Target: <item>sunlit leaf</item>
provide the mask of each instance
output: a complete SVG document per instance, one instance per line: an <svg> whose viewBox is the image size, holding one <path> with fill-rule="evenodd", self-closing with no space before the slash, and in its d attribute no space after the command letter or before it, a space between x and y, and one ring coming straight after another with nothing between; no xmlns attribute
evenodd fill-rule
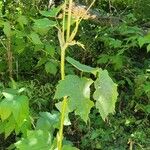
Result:
<svg viewBox="0 0 150 150"><path fill-rule="evenodd" d="M22 95L23 96L18 96L14 99L12 107L13 107L12 112L18 126L21 127L22 125L29 115L29 109L28 105L29 107L28 99L27 97Z"/></svg>
<svg viewBox="0 0 150 150"><path fill-rule="evenodd" d="M5 125L5 129L4 130L5 134L5 138L7 138L11 133L12 132L14 131L16 125L15 122L14 117L10 117L10 118Z"/></svg>
<svg viewBox="0 0 150 150"><path fill-rule="evenodd" d="M3 91L3 96L4 94L5 98L1 100L0 105L0 116L3 125L0 127L0 131L6 132L5 133L5 137L9 136L13 130L14 132L15 130L16 134L20 133L20 131L25 132L26 132L27 128L23 128L24 123L26 123L29 117L29 106L28 99L27 97L23 95L19 95L22 90L25 90L22 88L20 89L7 89ZM29 125L29 120L28 123Z"/></svg>
<svg viewBox="0 0 150 150"><path fill-rule="evenodd" d="M90 99L90 85L94 82L90 79L84 78L80 78L77 76L73 75L69 75L65 77L65 80L61 80L57 86L56 92L55 95L55 99L59 99L65 96L69 97L68 98L68 107L71 111L75 110L75 114L80 116L85 122L87 122L88 116L89 112L90 114L90 110L94 105L94 104Z"/></svg>
<svg viewBox="0 0 150 150"><path fill-rule="evenodd" d="M12 102L8 101L5 99L1 102L0 103L0 116L2 121L3 121L9 117L11 115L12 111Z"/></svg>
<svg viewBox="0 0 150 150"><path fill-rule="evenodd" d="M109 76L107 71L106 70L102 71L102 69L99 73L99 75L97 79L94 83L96 91L95 91L93 96L96 101L96 107L99 111L101 116L103 119L103 120L107 117L109 113L113 113L115 110L115 105L117 98L118 94L117 90L117 86L112 80Z"/></svg>
<svg viewBox="0 0 150 150"><path fill-rule="evenodd" d="M49 132L47 132L40 130L36 130L34 131L29 131L27 132L27 136L26 138L22 138L21 140L16 143L15 144L16 148L20 150L29 150L27 149L32 150L50 150L51 144L51 134L50 136Z"/></svg>

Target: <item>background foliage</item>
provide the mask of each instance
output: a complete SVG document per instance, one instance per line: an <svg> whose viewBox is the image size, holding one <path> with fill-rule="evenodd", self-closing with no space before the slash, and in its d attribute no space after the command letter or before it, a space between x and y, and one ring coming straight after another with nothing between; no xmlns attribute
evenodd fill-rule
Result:
<svg viewBox="0 0 150 150"><path fill-rule="evenodd" d="M150 4L149 0L97 0L91 10L103 18L108 18L113 17L113 19L102 19L100 18L98 22L93 20L84 20L80 25L76 40L81 42L85 47L84 51L76 45L68 49L69 56L74 58L84 64L94 67L100 67L107 70L113 81L118 84L118 89L119 95L117 101L114 115L109 115L105 121L99 116L98 109L92 107L88 120L86 115L78 114L76 117L73 112L69 114L71 125L66 127L64 133L65 137L63 150L76 149L69 145L73 145L82 150L88 149L93 150L100 149L105 150L111 150L142 149L146 150L150 149L150 127L149 129L150 119L150 34L149 30L150 26L150 19L149 12ZM55 105L58 100L53 100L54 96L60 98L64 96L59 94L59 90L63 87L63 80L56 89L57 82L60 78L60 70L59 66L60 60L60 51L59 42L57 36L57 30L55 27L57 23L55 17L59 14L60 7L55 7L53 11L48 13L48 0L32 0L32 2L23 0L17 1L7 0L6 2L2 1L0 3L0 99L0 149L11 149L15 148L23 150L31 148L35 145L30 145L30 141L36 138L35 149L45 149L55 147L57 141L53 137L58 129L60 113L58 112L60 105ZM87 78L91 77L95 81L95 77L84 72L76 70L68 60L66 67L66 71L69 75L67 79L69 83L81 79L77 77L73 78L75 74L81 76L87 76L80 82L85 83ZM85 0L77 0L78 3L88 6L92 2ZM70 91L72 98L78 96ZM95 82L95 87L90 87L93 92L97 86ZM105 92L109 89L104 89L97 92ZM107 72L103 71L104 76L107 76ZM98 96L95 91L94 99ZM58 89L58 94L54 94ZM76 92L80 95L80 90ZM90 108L93 106L92 100ZM48 147L44 147L46 142ZM105 85L101 80L96 82L101 82ZM56 6L60 3L57 1ZM83 122L84 119L87 123Z"/></svg>

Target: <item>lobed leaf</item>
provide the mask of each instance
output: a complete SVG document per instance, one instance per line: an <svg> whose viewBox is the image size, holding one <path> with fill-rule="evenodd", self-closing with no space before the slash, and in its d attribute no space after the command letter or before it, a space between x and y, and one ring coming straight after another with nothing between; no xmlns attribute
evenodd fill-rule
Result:
<svg viewBox="0 0 150 150"><path fill-rule="evenodd" d="M16 148L20 150L29 150L27 149L32 150L50 150L51 144L51 135L47 132L40 130L35 130L33 131L29 131L27 132L27 136L26 138L22 138L21 140L16 143L15 144Z"/></svg>
<svg viewBox="0 0 150 150"><path fill-rule="evenodd" d="M75 111L75 114L80 116L85 122L87 122L88 116L89 112L90 114L90 110L94 105L94 104L90 99L90 85L94 82L90 79L84 78L79 78L78 76L74 75L69 75L65 77L65 80L61 80L57 86L56 92L54 97L55 99L59 99L64 97L67 96L68 98L68 106L69 112ZM66 115L68 115L67 113Z"/></svg>
<svg viewBox="0 0 150 150"><path fill-rule="evenodd" d="M117 98L118 94L117 90L117 86L112 80L109 76L107 71L105 69L104 71L100 70L99 73L99 75L97 79L94 83L95 89L96 89L93 96L96 101L96 108L98 109L103 120L107 117L109 113L113 113L115 110L115 105Z"/></svg>
<svg viewBox="0 0 150 150"><path fill-rule="evenodd" d="M28 98L26 96L22 95L16 95L18 94L24 89L22 88L18 90L16 89L6 89L3 93L3 94L5 97L0 103L0 117L3 125L0 126L0 131L5 132L5 137L9 136L11 133L11 132L15 130L16 134L20 132L21 131L26 132L26 131L25 127L24 130L22 127L27 120L29 116L29 107Z"/></svg>
<svg viewBox="0 0 150 150"><path fill-rule="evenodd" d="M52 114L48 112L40 112L40 116L38 120L37 119L36 129L48 130L47 131L49 130L50 131L51 131L56 127L58 126L59 120L59 112L56 112Z"/></svg>

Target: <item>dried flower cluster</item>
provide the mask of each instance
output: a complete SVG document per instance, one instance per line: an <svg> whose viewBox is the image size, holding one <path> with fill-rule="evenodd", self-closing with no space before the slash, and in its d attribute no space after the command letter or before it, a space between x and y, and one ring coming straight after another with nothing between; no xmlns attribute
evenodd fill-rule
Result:
<svg viewBox="0 0 150 150"><path fill-rule="evenodd" d="M97 16L93 14L92 14L88 11L86 6L82 5L79 5L73 2L71 8L72 12L71 10L72 14L72 16L74 19L78 19L81 18L85 20L90 19L95 19ZM66 12L68 12L68 5L66 8L62 7L62 10ZM58 18L62 18L62 14L61 13L58 17Z"/></svg>

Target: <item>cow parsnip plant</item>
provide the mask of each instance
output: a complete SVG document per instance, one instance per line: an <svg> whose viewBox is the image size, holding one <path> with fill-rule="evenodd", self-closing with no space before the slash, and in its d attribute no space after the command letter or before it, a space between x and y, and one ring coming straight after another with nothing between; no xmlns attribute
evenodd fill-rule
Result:
<svg viewBox="0 0 150 150"><path fill-rule="evenodd" d="M86 123L88 119L88 113L89 115L91 109L94 105L94 103L90 98L91 94L90 89L91 84L94 83L95 89L95 93L94 91L93 97L96 102L96 107L99 111L102 118L105 119L109 113L113 113L114 112L115 104L117 97L118 93L117 92L117 86L112 80L109 76L107 71L99 68L94 68L81 64L77 61L72 58L68 57L67 56L67 61L73 65L75 67L81 71L93 74L93 75L98 78L94 81L92 79L84 77L79 77L75 75L66 75L65 77L65 59L66 51L68 47L76 44L80 46L83 45L78 42L74 40L74 38L78 30L79 24L84 17L85 14L77 14L77 16L73 16L72 13L72 9L73 1L71 0L69 2L67 1L66 0L64 5L65 9L64 10L68 9L67 14L67 18L66 15L66 11L64 11L63 16L63 24L62 28L58 28L58 36L60 44L61 50L61 79L58 84L56 88L55 99L59 99L63 98L63 100L55 105L59 110L61 114L61 116L59 132L57 135L57 146L58 150L62 150L63 132L63 127L67 121L69 112L73 112L74 111L76 115L79 115ZM73 29L71 30L71 18L75 19L75 25ZM90 5L89 9L91 7L94 2ZM65 31L65 27L67 27L66 29ZM67 7L68 4L68 8Z"/></svg>
<svg viewBox="0 0 150 150"><path fill-rule="evenodd" d="M29 119L29 106L27 97L23 95L19 95L22 90L18 90L7 92L2 92L5 98L0 100L0 114L2 127L0 128L7 136L15 130L16 133L23 132L23 137L19 141L15 143L16 148L20 150L33 149L38 150L55 150L53 149L62 150L66 150L68 149L75 150L78 149L69 144L64 140L63 133L64 125L70 125L71 123L69 119L69 113L73 112L86 122L88 121L91 108L95 106L98 110L103 120L105 120L109 113L114 113L115 109L115 105L117 98L118 94L117 89L117 84L114 83L110 77L107 71L100 68L94 68L85 65L66 55L67 55L67 51L70 46L77 45L84 48L84 45L74 39L78 31L79 24L84 18L88 10L94 4L94 0L89 7L86 12L78 14L72 12L73 0L66 0L63 5L59 8L54 8L49 11L40 11L40 13L44 18L34 20L33 30L27 37L30 41L36 45L42 44L39 34L44 36L50 29L57 28L58 32L58 37L60 45L61 53L60 67L61 73L61 79L56 87L56 91L53 99L61 100L56 104L56 108L60 111L58 112L56 111L51 113L47 112L41 112L39 118L34 126L34 130L31 130L29 126L25 128L26 124L24 125ZM65 60L69 63L84 74L85 73L92 74L96 80L94 80L85 76L80 76L68 74L65 73ZM45 66L46 71L55 74L56 72L56 65L49 62ZM58 17L57 15L61 9L62 7L63 13L63 19L59 23L50 18ZM4 23L4 30L7 37L7 30L12 28ZM56 138L53 136L56 128L60 130L59 131ZM91 90L91 85L94 84L95 91ZM38 65L40 66L40 62Z"/></svg>

